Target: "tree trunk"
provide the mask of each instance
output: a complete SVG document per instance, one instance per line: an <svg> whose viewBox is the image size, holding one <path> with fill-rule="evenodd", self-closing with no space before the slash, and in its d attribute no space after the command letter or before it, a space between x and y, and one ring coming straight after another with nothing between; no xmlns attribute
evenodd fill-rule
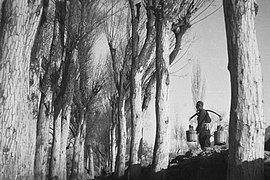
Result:
<svg viewBox="0 0 270 180"><path fill-rule="evenodd" d="M48 152L49 148L49 127L51 116L50 104L51 102L51 96L47 92L46 95L42 93L39 108L39 114L37 124L37 136L36 141L37 141L36 145L35 160L34 169L35 175L35 179L40 180L44 180L46 179L48 174L47 169Z"/></svg>
<svg viewBox="0 0 270 180"><path fill-rule="evenodd" d="M126 160L125 162L126 150L126 140L127 136L126 127L125 106L125 101L124 97L120 97L123 95L120 95L119 99L119 103L118 112L119 110L118 116L119 124L118 133L119 131L118 144L117 160L116 169L117 177L123 177L125 174L125 167Z"/></svg>
<svg viewBox="0 0 270 180"><path fill-rule="evenodd" d="M52 144L51 157L49 171L49 178L60 178L61 170L60 172L61 164L60 166L61 138L61 129L62 131L61 122L63 110L62 107L62 97L59 98L59 90L58 83L60 75L59 72L60 65L62 61L63 57L64 45L64 28L65 24L64 23L66 11L66 0L57 0L55 10L54 29L50 55L50 60L53 65L52 70L52 75L51 79L52 83L54 113L53 132L53 140Z"/></svg>
<svg viewBox="0 0 270 180"><path fill-rule="evenodd" d="M166 20L163 15L164 10L162 6L160 11L159 9L156 14L156 63L156 98L155 102L156 118L156 135L154 148L153 161L153 168L154 172L158 172L163 170L167 168L169 160L169 143L170 139L169 132L168 101L170 79L169 78L169 38L168 33L169 29Z"/></svg>
<svg viewBox="0 0 270 180"><path fill-rule="evenodd" d="M69 132L70 119L71 113L71 105L68 105L63 109L63 113L61 121L61 139L60 152L60 156L59 165L60 163L59 172L59 179L63 179L63 180L67 179L67 158L66 151L68 138Z"/></svg>
<svg viewBox="0 0 270 180"><path fill-rule="evenodd" d="M86 131L85 112L86 114L85 110L81 110L80 113L80 119L79 124L77 129L77 133L76 135L74 144L72 166L70 179L73 180L79 180L83 178L84 168L84 146Z"/></svg>
<svg viewBox="0 0 270 180"><path fill-rule="evenodd" d="M94 175L95 175L94 165L93 150L91 145L89 145L88 148L88 153L89 163L88 161L89 165L88 163L89 169L89 177L91 180L96 178L95 177Z"/></svg>
<svg viewBox="0 0 270 180"><path fill-rule="evenodd" d="M115 97L117 96L113 95L111 101L110 99L111 111L111 121L110 132L110 136L109 159L109 167L111 172L115 172L116 158L117 147L116 146L116 139L117 121L117 102Z"/></svg>
<svg viewBox="0 0 270 180"><path fill-rule="evenodd" d="M75 138L73 149L73 153L72 166L70 179L73 180L74 180L78 179L79 175L79 168L80 152L80 141L78 133Z"/></svg>
<svg viewBox="0 0 270 180"><path fill-rule="evenodd" d="M111 172L115 172L116 156L117 149L116 146L116 128L117 124L114 122L113 121L111 127L110 132L111 130L110 135L110 144L111 142L110 147L110 162Z"/></svg>
<svg viewBox="0 0 270 180"><path fill-rule="evenodd" d="M78 178L81 180L84 175L85 171L84 154L85 156L85 144L86 128L86 123L84 122L82 129L82 133L80 139L80 148L79 146L80 150L79 152L80 154L79 164L78 168L79 166L78 173L79 171L78 175L79 174Z"/></svg>
<svg viewBox="0 0 270 180"><path fill-rule="evenodd" d="M46 62L48 58L51 41L52 37L48 34L52 33L52 29L50 25L52 25L47 22L47 18L49 6L49 1L45 0L43 3L44 8L41 19L40 25L40 29L38 32L31 55L30 74L30 81L32 85L30 89L33 97L37 97L37 111L32 111L37 114L33 116L37 119L37 128L35 157L34 166L34 178L38 180L45 180L48 174L47 169L48 160L49 144L49 124L52 119L51 112L52 93L50 86L48 71L47 72L49 65L42 70L41 64ZM47 71L43 74L43 70ZM33 96L33 91L36 94Z"/></svg>
<svg viewBox="0 0 270 180"><path fill-rule="evenodd" d="M130 90L131 118L131 140L130 151L129 174L129 178L136 180L141 178L141 163L142 159L139 153L139 147L143 137L142 133L143 125L143 115L142 108L143 104L142 99L142 79L146 68L150 61L150 57L154 48L153 42L155 32L153 27L154 23L154 17L153 12L150 8L151 4L149 0L146 7L148 19L146 25L147 31L146 36L143 47L139 53L139 32L138 32L140 17L141 9L141 2L129 0L131 12L132 34L132 53L131 76Z"/></svg>
<svg viewBox="0 0 270 180"><path fill-rule="evenodd" d="M143 126L142 111L142 72L137 72L134 77L134 83L131 89L133 90L131 102L132 109L131 114L133 121L131 121L132 128L131 129L131 139L130 160L130 175L129 173L130 178L135 180L140 178L141 174L141 158L139 155L139 151L140 143L142 140L142 130Z"/></svg>
<svg viewBox="0 0 270 180"><path fill-rule="evenodd" d="M50 178L59 178L60 176L60 171L59 173L60 165L60 161L61 137L61 116L58 115L57 117L54 117L53 128L53 139L51 153L50 171Z"/></svg>
<svg viewBox="0 0 270 180"><path fill-rule="evenodd" d="M229 131L229 156L227 180L249 180L253 179L260 180L264 179L264 126L263 103L262 82L261 65L256 37L255 24L255 16L257 12L256 2L253 0L247 1L241 0L237 1L229 0L223 0L225 18L227 39L227 44L229 60L229 66L228 64L231 80L231 105Z"/></svg>
<svg viewBox="0 0 270 180"><path fill-rule="evenodd" d="M77 54L78 56L77 50L67 50L66 54L67 53L64 64L64 68L62 78L61 89L62 93L60 95L61 102L62 113L61 116L61 132L60 147L59 170L58 168L59 174L59 178L62 179L66 179L67 177L67 168L66 170L67 165L66 158L67 158L66 154L66 150L69 132L70 121L71 111L71 106L74 93L74 89L76 73L76 68L75 64L77 60Z"/></svg>
<svg viewBox="0 0 270 180"><path fill-rule="evenodd" d="M98 167L98 176L101 176L102 172L102 167L103 169L102 164L102 157L100 153L100 152L97 153Z"/></svg>
<svg viewBox="0 0 270 180"><path fill-rule="evenodd" d="M38 28L43 8L40 0L36 1L16 0L18 1L0 1L1 8L0 45L0 116L1 130L0 149L1 153L0 162L0 179L33 179L34 175L34 155L36 139L36 121L33 115L33 109L32 102L30 91L29 77L30 69L30 60L31 52Z"/></svg>
<svg viewBox="0 0 270 180"><path fill-rule="evenodd" d="M131 134L130 155L129 178L135 180L139 179L141 175L141 157L138 156L139 148L140 143L142 138L142 82L143 70L142 66L139 70L140 62L138 56L138 46L139 40L138 29L140 14L140 3L136 4L136 5L130 0L131 13L132 17L132 54L131 77L130 89L131 119Z"/></svg>

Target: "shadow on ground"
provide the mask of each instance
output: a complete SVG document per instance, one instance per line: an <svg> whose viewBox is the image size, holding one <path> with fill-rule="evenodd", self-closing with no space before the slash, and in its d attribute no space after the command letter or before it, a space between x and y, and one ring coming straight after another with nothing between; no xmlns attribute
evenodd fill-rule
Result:
<svg viewBox="0 0 270 180"><path fill-rule="evenodd" d="M155 174L151 173L151 167L142 167L142 176L139 180L200 180L226 180L227 176L227 169L228 149L225 147L214 147L202 152L195 152L189 151L184 155L178 156L171 161L169 165L168 169L161 172ZM270 179L270 152L265 150L264 169L264 179ZM124 180L128 178L124 177L120 178L115 178L113 174L102 178L97 178L100 180Z"/></svg>

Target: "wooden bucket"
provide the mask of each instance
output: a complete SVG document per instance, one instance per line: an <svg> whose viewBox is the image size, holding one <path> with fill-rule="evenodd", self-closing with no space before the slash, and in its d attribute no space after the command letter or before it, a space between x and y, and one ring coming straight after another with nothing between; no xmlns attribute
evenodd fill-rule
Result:
<svg viewBox="0 0 270 180"><path fill-rule="evenodd" d="M218 130L214 132L214 144L217 145L225 145L226 143L226 135L224 130L219 130L218 128Z"/></svg>
<svg viewBox="0 0 270 180"><path fill-rule="evenodd" d="M197 134L195 130L187 130L186 132L186 136L187 142L196 142L197 140Z"/></svg>

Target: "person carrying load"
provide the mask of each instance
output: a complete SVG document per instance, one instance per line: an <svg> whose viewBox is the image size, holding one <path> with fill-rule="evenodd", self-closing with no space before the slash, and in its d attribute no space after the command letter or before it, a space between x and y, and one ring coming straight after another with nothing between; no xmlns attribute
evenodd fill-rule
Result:
<svg viewBox="0 0 270 180"><path fill-rule="evenodd" d="M211 119L208 113L209 112L211 112L219 116L220 120L222 120L222 117L217 113L211 110L207 110L203 109L203 107L204 103L202 101L198 101L196 104L196 106L197 112L192 116L191 116L189 120L190 120L196 116L197 116L197 125L196 129L197 133L199 136L199 143L201 147L202 151L203 150L207 147L210 147L210 139L211 135L210 130L210 125Z"/></svg>

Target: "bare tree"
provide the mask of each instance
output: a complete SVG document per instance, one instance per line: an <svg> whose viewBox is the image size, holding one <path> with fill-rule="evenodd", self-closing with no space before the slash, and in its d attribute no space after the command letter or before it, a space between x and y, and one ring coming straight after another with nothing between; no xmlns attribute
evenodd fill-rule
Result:
<svg viewBox="0 0 270 180"><path fill-rule="evenodd" d="M115 148L114 144L116 135L114 134L116 126L115 122L115 118L117 119L118 127L118 139L117 144L118 146L117 151L116 164L115 169L118 177L122 177L125 173L126 161L126 140L127 136L126 127L126 111L125 109L128 92L128 80L127 82L129 68L130 66L129 60L130 56L130 29L127 23L130 17L126 15L128 10L125 2L120 1L116 1L108 4L112 7L111 10L112 14L105 23L104 28L110 52L111 67L113 80L113 84L114 88L112 88L113 92L111 95L111 101L114 112L112 117L111 140L111 152L112 150L111 169L113 172L114 168L115 158L114 156ZM115 91L113 90L115 87Z"/></svg>
<svg viewBox="0 0 270 180"><path fill-rule="evenodd" d="M51 89L53 92L52 104L53 108L51 108L53 113L53 137L49 170L49 177L57 177L61 179L66 179L67 175L66 174L66 150L69 131L72 99L74 92L74 83L76 75L76 66L75 66L77 59L76 41L74 37L74 29L76 29L73 25L75 18L71 18L74 13L74 2L58 1L55 2L54 25L53 38L50 53L50 57L47 63L47 69L45 69L45 75L41 82L43 93Z"/></svg>
<svg viewBox="0 0 270 180"><path fill-rule="evenodd" d="M192 74L191 82L192 86L191 88L193 100L193 104L195 108L196 106L197 101L201 100L204 101L205 95L206 84L206 80L204 74L203 74L201 66L199 60L197 59L194 63L193 65Z"/></svg>
<svg viewBox="0 0 270 180"><path fill-rule="evenodd" d="M156 135L153 159L153 164L154 172L158 172L162 170L167 168L169 153L168 145L169 141L169 130L168 106L169 86L170 82L169 69L169 64L173 63L177 55L181 49L182 38L185 33L191 26L191 17L208 1L194 0L174 1L176 0L167 1L159 0L155 0L154 5L156 20L155 27L156 25L156 103L155 101L156 109ZM175 43L174 47L172 51L170 51L170 37L169 35L170 31L173 31L175 38Z"/></svg>
<svg viewBox="0 0 270 180"><path fill-rule="evenodd" d="M101 91L104 85L105 80L102 72L101 68L95 68L93 60L91 54L87 49L89 48L85 42L81 42L78 49L79 53L78 59L79 63L79 75L76 82L75 89L74 103L75 103L74 109L75 113L75 118L72 123L75 128L73 153L72 166L70 178L73 179L80 179L84 177L86 173L85 172L85 159L88 159L89 163L89 175L91 179L94 179L93 154L93 144L88 141L94 141L94 139L88 136L87 140L87 133L89 136L91 129L96 122L94 117L98 100L97 99L98 95ZM84 143L88 140L87 144ZM88 155L85 157L86 153Z"/></svg>
<svg viewBox="0 0 270 180"><path fill-rule="evenodd" d="M141 162L142 158L139 154L139 147L142 146L143 129L142 128L143 121L142 104L142 88L143 76L151 59L150 58L155 46L153 42L155 37L154 20L154 15L151 9L152 1L145 1L144 7L145 7L147 17L146 30L146 34L143 42L143 45L140 49L140 42L139 40L142 35L140 32L140 26L144 25L143 20L141 7L143 3L141 1L137 1L129 0L129 3L131 11L132 37L132 59L131 68L130 91L131 113L131 142L129 172L129 177L132 179L139 179L141 172Z"/></svg>
<svg viewBox="0 0 270 180"><path fill-rule="evenodd" d="M88 171L91 178L94 178L94 175L99 176L103 175L104 171L109 171L109 148L110 120L111 116L110 107L106 98L104 98L107 92L101 91L97 96L93 105L93 107L90 111L89 118L86 125L87 129L86 134L86 155L87 153L86 160L86 166ZM97 172L95 172L95 167L97 167Z"/></svg>
<svg viewBox="0 0 270 180"><path fill-rule="evenodd" d="M102 7L99 0L92 1L80 0L79 5L78 17L79 23L78 32L76 35L78 51L78 55L79 73L78 78L76 84L76 91L74 99L76 106L75 110L77 113L76 119L74 127L76 128L73 152L73 156L71 174L70 178L75 179L81 179L85 174L85 150L86 128L89 121L93 121L92 113L95 100L98 94L102 89L104 85L104 77L102 73L100 73L101 69L94 67L97 62L94 58L92 51L93 46L99 36L99 31L101 26L104 21L104 15L102 12ZM91 160L92 150L92 146L88 146L88 143L87 148L88 152L87 152ZM91 179L95 179L94 178L93 168L91 166L90 177Z"/></svg>
<svg viewBox="0 0 270 180"><path fill-rule="evenodd" d="M229 128L229 154L227 179L232 180L237 179L242 180L253 179L264 180L264 135L265 131L264 127L265 123L264 121L263 104L262 79L261 65L256 36L255 23L255 19L258 9L256 1L252 0L248 1L240 0L241 1L224 0L223 3L226 29L229 64L228 66L231 78L231 91L232 95L231 100L230 121Z"/></svg>
<svg viewBox="0 0 270 180"><path fill-rule="evenodd" d="M162 170L167 168L167 166L169 159L169 119L168 115L169 85L170 84L169 79L169 38L168 33L170 30L168 22L165 18L165 12L164 1L163 0L159 1L155 1L154 5L156 9L156 20L155 24L156 28L156 99L155 103L156 119L156 135L154 149L153 162L153 166L154 172L158 172Z"/></svg>

